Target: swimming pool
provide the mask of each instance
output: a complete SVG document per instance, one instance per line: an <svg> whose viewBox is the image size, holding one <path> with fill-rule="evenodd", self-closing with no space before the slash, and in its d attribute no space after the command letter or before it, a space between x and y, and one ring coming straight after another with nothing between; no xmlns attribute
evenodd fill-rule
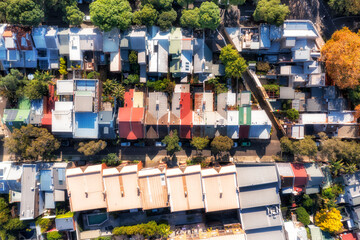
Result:
<svg viewBox="0 0 360 240"><path fill-rule="evenodd" d="M107 213L97 213L95 214L88 214L87 217L87 221L89 226L98 226L102 224L106 221L108 220L108 216Z"/></svg>

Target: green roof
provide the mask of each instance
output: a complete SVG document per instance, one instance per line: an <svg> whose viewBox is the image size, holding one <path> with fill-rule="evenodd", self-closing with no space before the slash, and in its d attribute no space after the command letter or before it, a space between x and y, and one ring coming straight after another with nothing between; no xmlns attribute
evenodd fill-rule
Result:
<svg viewBox="0 0 360 240"><path fill-rule="evenodd" d="M251 125L251 107L240 107L239 110L239 125Z"/></svg>
<svg viewBox="0 0 360 240"><path fill-rule="evenodd" d="M169 52L170 54L174 54L179 55L181 52L181 39L182 37L181 28L172 28L171 30L170 37Z"/></svg>
<svg viewBox="0 0 360 240"><path fill-rule="evenodd" d="M62 218L69 218L74 216L74 213L72 212L67 212L67 213L59 215L56 216L57 219Z"/></svg>
<svg viewBox="0 0 360 240"><path fill-rule="evenodd" d="M179 73L181 69L180 66L180 59L173 59L170 63L170 72L173 73Z"/></svg>
<svg viewBox="0 0 360 240"><path fill-rule="evenodd" d="M25 98L24 98L20 100L19 101L18 105L19 109L26 110L30 110L31 106L31 103L29 99Z"/></svg>
<svg viewBox="0 0 360 240"><path fill-rule="evenodd" d="M15 121L19 121L19 122L27 120L30 114L30 110L26 110L20 109L19 110L15 119L13 120Z"/></svg>

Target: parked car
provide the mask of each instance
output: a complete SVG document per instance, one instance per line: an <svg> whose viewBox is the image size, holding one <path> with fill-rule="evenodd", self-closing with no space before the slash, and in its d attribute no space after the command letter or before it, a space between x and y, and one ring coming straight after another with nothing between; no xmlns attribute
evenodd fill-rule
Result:
<svg viewBox="0 0 360 240"><path fill-rule="evenodd" d="M91 19L90 15L85 15L83 19L84 22L90 23L91 21Z"/></svg>
<svg viewBox="0 0 360 240"><path fill-rule="evenodd" d="M155 142L155 146L158 147L164 147L167 145L161 142Z"/></svg>
<svg viewBox="0 0 360 240"><path fill-rule="evenodd" d="M250 147L251 146L251 142L245 141L247 142L242 142L241 145L243 147Z"/></svg>
<svg viewBox="0 0 360 240"><path fill-rule="evenodd" d="M120 143L121 147L127 147L131 146L131 143L129 142L122 142Z"/></svg>
<svg viewBox="0 0 360 240"><path fill-rule="evenodd" d="M145 145L145 143L144 142L140 142L138 143L134 143L134 146L139 147L144 147Z"/></svg>

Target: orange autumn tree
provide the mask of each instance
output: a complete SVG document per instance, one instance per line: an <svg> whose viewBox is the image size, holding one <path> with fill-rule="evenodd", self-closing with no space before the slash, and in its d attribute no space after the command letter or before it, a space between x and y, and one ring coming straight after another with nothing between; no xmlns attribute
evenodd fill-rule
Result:
<svg viewBox="0 0 360 240"><path fill-rule="evenodd" d="M360 33L354 33L345 27L342 29L337 31L333 34L331 39L322 47L321 52L322 59L325 63L326 68L327 72L330 77L338 87L342 89L347 88L353 88L359 85L360 75Z"/></svg>

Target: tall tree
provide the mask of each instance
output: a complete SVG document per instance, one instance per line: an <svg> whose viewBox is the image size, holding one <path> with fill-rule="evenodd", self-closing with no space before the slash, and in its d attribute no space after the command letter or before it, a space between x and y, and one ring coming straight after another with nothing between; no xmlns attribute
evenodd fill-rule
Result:
<svg viewBox="0 0 360 240"><path fill-rule="evenodd" d="M264 21L270 24L281 25L284 21L286 17L289 13L289 8L285 4L281 4L281 0L259 0L257 6L253 15L255 21Z"/></svg>
<svg viewBox="0 0 360 240"><path fill-rule="evenodd" d="M171 28L173 23L176 19L177 18L177 14L175 10L171 9L170 11L165 11L160 14L158 20L158 24L161 30L167 30Z"/></svg>
<svg viewBox="0 0 360 240"><path fill-rule="evenodd" d="M24 89L24 96L31 100L42 99L43 97L48 95L48 84L36 79L33 79L26 85Z"/></svg>
<svg viewBox="0 0 360 240"><path fill-rule="evenodd" d="M304 156L313 157L317 155L318 149L316 144L312 136L305 136L304 139L302 139L293 143L294 145L294 154L300 156Z"/></svg>
<svg viewBox="0 0 360 240"><path fill-rule="evenodd" d="M77 6L78 5L70 5L65 8L65 14L64 21L71 25L76 26L80 26L80 25L83 21L83 19L85 15Z"/></svg>
<svg viewBox="0 0 360 240"><path fill-rule="evenodd" d="M133 15L132 10L128 1L126 0L96 0L90 4L90 11L91 21L102 30L106 32L114 28L119 28L120 30L124 30L128 29L131 24Z"/></svg>
<svg viewBox="0 0 360 240"><path fill-rule="evenodd" d="M197 153L199 150L203 150L206 146L207 147L209 143L209 140L207 136L205 137L193 137L190 143L194 148L195 146Z"/></svg>
<svg viewBox="0 0 360 240"><path fill-rule="evenodd" d="M219 57L222 63L225 65L234 61L237 59L238 59L239 55L238 51L230 44L227 45L221 49L220 57Z"/></svg>
<svg viewBox="0 0 360 240"><path fill-rule="evenodd" d="M171 10L172 6L173 0L143 0L143 4L145 4L149 3L154 6L157 10Z"/></svg>
<svg viewBox="0 0 360 240"><path fill-rule="evenodd" d="M211 2L203 2L200 7L199 18L199 23L201 27L202 28L214 30L220 25L221 18L220 17L220 10L218 6L215 3Z"/></svg>
<svg viewBox="0 0 360 240"><path fill-rule="evenodd" d="M359 15L360 13L360 1L358 0L329 0L328 4L337 14L346 15L346 16L351 15Z"/></svg>
<svg viewBox="0 0 360 240"><path fill-rule="evenodd" d="M174 130L162 140L162 143L166 144L166 150L171 154L172 154L177 151L181 151L182 149L179 144L180 139L179 139L178 135L177 130Z"/></svg>
<svg viewBox="0 0 360 240"><path fill-rule="evenodd" d="M28 126L23 126L19 129L14 129L14 130L10 137L6 138L4 146L8 149L9 152L19 155L22 159L29 160L38 160L40 156L44 159L49 159L53 151L57 150L60 146L60 144L51 133L49 133L47 129L43 128L34 127L33 125L26 125Z"/></svg>
<svg viewBox="0 0 360 240"><path fill-rule="evenodd" d="M359 85L360 73L360 33L356 34L345 27L342 29L337 31L333 34L331 38L321 49L322 60L325 61L327 72L329 76L339 88L354 88Z"/></svg>
<svg viewBox="0 0 360 240"><path fill-rule="evenodd" d="M238 57L235 61L227 63L225 66L225 72L226 76L234 78L239 78L241 77L243 72L246 71L247 67L247 65L245 59L242 57L238 56Z"/></svg>
<svg viewBox="0 0 360 240"><path fill-rule="evenodd" d="M230 138L226 136L216 136L212 141L210 145L212 150L216 155L221 153L224 152L230 151L233 145L233 140Z"/></svg>
<svg viewBox="0 0 360 240"><path fill-rule="evenodd" d="M19 70L15 69L10 69L10 73L5 76L0 78L0 95L7 98L11 105L14 106L18 99L19 98L20 98L24 95L23 90L24 86L26 85L28 81Z"/></svg>
<svg viewBox="0 0 360 240"><path fill-rule="evenodd" d="M195 7L194 9L187 10L183 10L180 19L180 23L182 27L189 28L199 28L200 26L199 20L200 18L200 12L199 8Z"/></svg>
<svg viewBox="0 0 360 240"><path fill-rule="evenodd" d="M340 231L343 225L342 225L341 221L342 217L340 213L340 211L335 208L331 208L333 209L323 209L318 212L315 216L315 225L317 225L322 230L326 232L333 233Z"/></svg>
<svg viewBox="0 0 360 240"><path fill-rule="evenodd" d="M44 17L44 13L40 5L35 2L31 0L9 0L6 9L6 19L8 23L14 24L18 24L28 26L38 26L42 21Z"/></svg>
<svg viewBox="0 0 360 240"><path fill-rule="evenodd" d="M142 25L151 26L155 24L158 17L158 13L156 9L150 4L145 4L141 9L141 10L135 12L134 15L133 22L138 25Z"/></svg>
<svg viewBox="0 0 360 240"><path fill-rule="evenodd" d="M77 151L84 154L86 156L90 156L94 155L103 150L106 148L107 144L105 141L101 140L97 141L90 141L86 143L80 141Z"/></svg>

